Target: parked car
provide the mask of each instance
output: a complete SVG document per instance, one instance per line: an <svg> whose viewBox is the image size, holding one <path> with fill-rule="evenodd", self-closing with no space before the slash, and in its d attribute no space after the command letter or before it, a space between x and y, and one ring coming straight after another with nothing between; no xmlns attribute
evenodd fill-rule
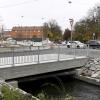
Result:
<svg viewBox="0 0 100 100"><path fill-rule="evenodd" d="M86 44L83 43L79 41L68 41L67 43L67 47L70 48L86 48Z"/></svg>
<svg viewBox="0 0 100 100"><path fill-rule="evenodd" d="M73 41L67 41L66 45L67 45L68 48L76 48L76 43Z"/></svg>
<svg viewBox="0 0 100 100"><path fill-rule="evenodd" d="M87 45L79 41L73 41L77 44L77 48L86 48L87 46Z"/></svg>
<svg viewBox="0 0 100 100"><path fill-rule="evenodd" d="M100 48L100 40L89 40L87 43L88 46L89 44L89 47L94 49L99 48Z"/></svg>
<svg viewBox="0 0 100 100"><path fill-rule="evenodd" d="M17 41L12 38L7 38L6 40L7 44L14 45L18 44L17 43Z"/></svg>

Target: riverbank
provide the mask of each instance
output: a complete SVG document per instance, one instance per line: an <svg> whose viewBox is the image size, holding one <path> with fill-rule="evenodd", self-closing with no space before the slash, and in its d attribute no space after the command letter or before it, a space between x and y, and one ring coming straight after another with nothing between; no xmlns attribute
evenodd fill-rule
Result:
<svg viewBox="0 0 100 100"><path fill-rule="evenodd" d="M76 74L75 78L82 81L96 85L100 86L100 58L89 58L89 59L85 65L80 69L75 70L77 71Z"/></svg>
<svg viewBox="0 0 100 100"><path fill-rule="evenodd" d="M93 78L88 77L88 76L77 75L73 78L79 79L78 80L82 81L95 85L100 86L100 80Z"/></svg>
<svg viewBox="0 0 100 100"><path fill-rule="evenodd" d="M39 99L31 95L31 94L24 91L18 88L16 88L7 83L2 80L0 80L0 100L39 100Z"/></svg>

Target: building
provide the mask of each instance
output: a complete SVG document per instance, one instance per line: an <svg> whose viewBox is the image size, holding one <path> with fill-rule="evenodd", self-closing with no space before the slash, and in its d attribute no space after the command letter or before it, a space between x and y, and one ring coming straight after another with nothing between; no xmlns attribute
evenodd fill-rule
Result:
<svg viewBox="0 0 100 100"><path fill-rule="evenodd" d="M10 33L10 36L15 39L18 40L29 40L36 39L34 40L38 39L42 40L43 36L43 27L41 26L28 26L24 27L26 26L22 26L20 27L13 27Z"/></svg>

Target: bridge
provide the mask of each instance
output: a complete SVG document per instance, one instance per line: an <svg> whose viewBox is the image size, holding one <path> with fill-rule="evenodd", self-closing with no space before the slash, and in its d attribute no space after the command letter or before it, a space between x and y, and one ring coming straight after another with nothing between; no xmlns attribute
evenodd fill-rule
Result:
<svg viewBox="0 0 100 100"><path fill-rule="evenodd" d="M44 53L39 50L31 51L22 51L24 52L15 51L14 48L12 52L10 52L0 53L0 75L1 79L2 79L9 83L14 84L12 83L17 84L17 82L21 81L30 80L34 80L38 78L50 76L48 75L57 75L64 74L68 75L71 74L75 74L75 69L78 68L82 67L87 61L87 56L71 55L64 53L59 52L59 54L56 50L56 53L52 52L53 53Z"/></svg>

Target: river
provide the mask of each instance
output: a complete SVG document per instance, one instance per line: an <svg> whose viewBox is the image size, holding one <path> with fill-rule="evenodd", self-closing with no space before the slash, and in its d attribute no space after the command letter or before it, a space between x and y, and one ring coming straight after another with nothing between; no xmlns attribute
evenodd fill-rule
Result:
<svg viewBox="0 0 100 100"><path fill-rule="evenodd" d="M76 98L75 100L100 100L100 87L98 86L97 86L83 82L84 81L80 81L76 79L71 76L60 76L58 77L50 77L45 79L41 79L34 81L29 82L19 83L19 87L24 90L34 95L38 95L37 94L42 92L48 96L50 98L47 100L65 100L64 97L67 93L68 94Z"/></svg>

